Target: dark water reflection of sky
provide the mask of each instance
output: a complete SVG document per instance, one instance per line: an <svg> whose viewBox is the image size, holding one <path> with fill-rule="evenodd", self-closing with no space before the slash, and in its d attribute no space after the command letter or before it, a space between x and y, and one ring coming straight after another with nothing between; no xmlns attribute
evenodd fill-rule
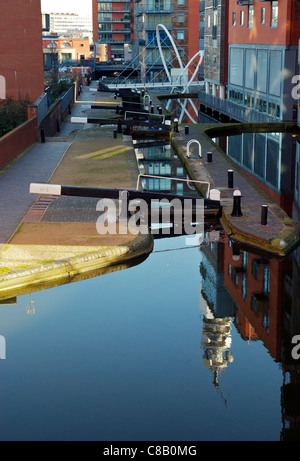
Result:
<svg viewBox="0 0 300 461"><path fill-rule="evenodd" d="M19 296L17 305L0 307L0 334L6 338L7 358L0 362L0 376L1 440L102 440L149 441L262 440L279 440L282 429L281 402L282 371L261 341L249 342L243 339L231 320L231 342L230 351L234 359L219 376L219 390L214 387L212 373L205 367L201 345L203 326L203 315L200 310L200 250L185 245L185 237L156 240L154 252L140 265L118 272L34 293L35 314L28 314L26 308L30 302L30 295ZM178 251L161 251L176 247Z"/></svg>

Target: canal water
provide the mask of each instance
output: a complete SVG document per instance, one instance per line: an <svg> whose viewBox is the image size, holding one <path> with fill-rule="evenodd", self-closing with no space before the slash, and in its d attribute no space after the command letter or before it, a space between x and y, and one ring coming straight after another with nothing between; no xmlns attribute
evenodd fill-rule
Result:
<svg viewBox="0 0 300 461"><path fill-rule="evenodd" d="M292 355L292 338L299 333L299 260L296 253L283 261L272 260L235 248L222 232L214 230L207 232L201 246L187 245L185 236L155 240L154 252L140 265L82 281L19 296L16 304L2 305L0 312L1 333L6 341L6 360L2 360L0 372L1 382L1 440L198 441L229 440L299 440L300 419L299 414L300 366Z"/></svg>
<svg viewBox="0 0 300 461"><path fill-rule="evenodd" d="M14 299L3 301L0 309L1 355L5 342L5 359L0 362L1 391L0 396L1 420L0 440L165 441L300 440L300 363L297 346L292 340L300 334L299 300L300 252L296 250L284 260L270 258L234 244L218 225L207 222L202 235L195 235L192 242L186 235L155 239L153 252L142 262L127 268L117 267L113 272L87 278L83 280L21 295ZM150 150L140 159L144 169L149 166L148 174L185 177L166 145L153 165ZM149 176L144 183L149 190L171 191L173 181L151 181Z"/></svg>

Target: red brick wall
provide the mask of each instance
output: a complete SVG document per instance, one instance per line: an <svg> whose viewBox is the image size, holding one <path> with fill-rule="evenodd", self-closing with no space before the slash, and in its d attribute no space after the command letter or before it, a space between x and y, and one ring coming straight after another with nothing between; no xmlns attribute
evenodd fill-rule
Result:
<svg viewBox="0 0 300 461"><path fill-rule="evenodd" d="M0 75L4 76L6 80L6 96L15 99L28 96L31 102L35 102L44 90L43 58L42 43L42 24L40 0L23 1L21 0L0 0L0 54L1 58L0 63Z"/></svg>
<svg viewBox="0 0 300 461"><path fill-rule="evenodd" d="M199 1L189 0L188 7L188 55L190 60L199 50L199 12ZM198 59L196 59L194 63L198 63Z"/></svg>
<svg viewBox="0 0 300 461"><path fill-rule="evenodd" d="M13 160L22 152L32 144L38 140L38 136L37 117L34 117L0 138L0 169L4 168L7 165Z"/></svg>
<svg viewBox="0 0 300 461"><path fill-rule="evenodd" d="M93 40L94 42L98 42L98 27L97 10L97 0L91 0L93 1L92 5L92 9L93 27Z"/></svg>
<svg viewBox="0 0 300 461"><path fill-rule="evenodd" d="M229 6L228 27L229 35L228 39L229 43L244 43L284 45L297 45L300 34L300 8L297 8L295 0L278 0L278 24L277 28L270 28L271 16L271 2L266 1L254 0L254 11L253 28L248 29L248 6L238 6L236 0L229 0ZM265 24L261 24L261 8L265 8ZM244 24L240 26L240 12L244 10ZM234 11L236 14L236 25L232 26L232 15Z"/></svg>
<svg viewBox="0 0 300 461"><path fill-rule="evenodd" d="M41 126L43 127L45 137L49 137L53 136L57 133L58 129L61 125L62 121L62 117L61 100L59 100L52 108L46 117L44 118Z"/></svg>

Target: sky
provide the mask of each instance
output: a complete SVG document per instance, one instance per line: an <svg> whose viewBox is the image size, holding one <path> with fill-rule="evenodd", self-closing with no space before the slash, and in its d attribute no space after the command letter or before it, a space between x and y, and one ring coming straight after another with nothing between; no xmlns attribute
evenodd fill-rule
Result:
<svg viewBox="0 0 300 461"><path fill-rule="evenodd" d="M92 15L92 0L41 0L41 8L43 13L77 13L81 15Z"/></svg>

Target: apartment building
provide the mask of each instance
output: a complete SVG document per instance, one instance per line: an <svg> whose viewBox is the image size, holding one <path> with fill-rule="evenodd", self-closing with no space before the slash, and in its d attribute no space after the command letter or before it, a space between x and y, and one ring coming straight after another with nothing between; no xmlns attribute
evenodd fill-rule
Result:
<svg viewBox="0 0 300 461"><path fill-rule="evenodd" d="M300 222L300 140L297 136L296 147L295 170L295 182L293 210L293 218L299 222ZM297 123L300 128L300 52L298 54L298 72L295 76L294 85L295 85L293 91L292 96L298 105L298 114ZM299 37L298 48L300 50L300 39Z"/></svg>
<svg viewBox="0 0 300 461"><path fill-rule="evenodd" d="M296 120L297 105L291 96L292 88L291 78L296 72L298 41L300 34L300 11L294 0L265 0L229 0L228 21L228 99L236 104L256 113L261 114L260 121L285 120ZM247 111L244 111L245 117L247 120Z"/></svg>
<svg viewBox="0 0 300 461"><path fill-rule="evenodd" d="M83 37L88 37L91 43L93 39L93 27L92 16L85 16L79 15L75 13L49 13L49 22L50 26L49 29L50 33L56 33L59 35L70 35L79 34Z"/></svg>
<svg viewBox="0 0 300 461"><path fill-rule="evenodd" d="M145 81L155 81L164 80L166 77L164 69L157 46L156 30L157 24L162 24L169 32L172 36L183 64L186 65L199 49L199 25L200 11L199 0L135 0L134 18L135 26L134 56L139 56L141 71ZM163 53L166 64L171 67L178 67L178 62L174 50L168 37L164 30L160 30L160 40Z"/></svg>
<svg viewBox="0 0 300 461"><path fill-rule="evenodd" d="M88 38L63 37L56 35L43 35L43 46L44 68L47 69L51 68L58 63L62 63L68 65L68 61L78 61L88 59L90 58L90 43Z"/></svg>
<svg viewBox="0 0 300 461"><path fill-rule="evenodd" d="M116 0L112 1L102 0L103 1L93 0L93 32L94 43L107 45L107 59L110 60L122 62L127 61L131 59L131 54L133 38L133 18L134 0Z"/></svg>
<svg viewBox="0 0 300 461"><path fill-rule="evenodd" d="M224 99L226 98L225 91L227 81L228 65L228 53L227 30L227 2L224 0L205 0L205 20L204 43L205 56L204 63L204 77L206 88L206 93Z"/></svg>

